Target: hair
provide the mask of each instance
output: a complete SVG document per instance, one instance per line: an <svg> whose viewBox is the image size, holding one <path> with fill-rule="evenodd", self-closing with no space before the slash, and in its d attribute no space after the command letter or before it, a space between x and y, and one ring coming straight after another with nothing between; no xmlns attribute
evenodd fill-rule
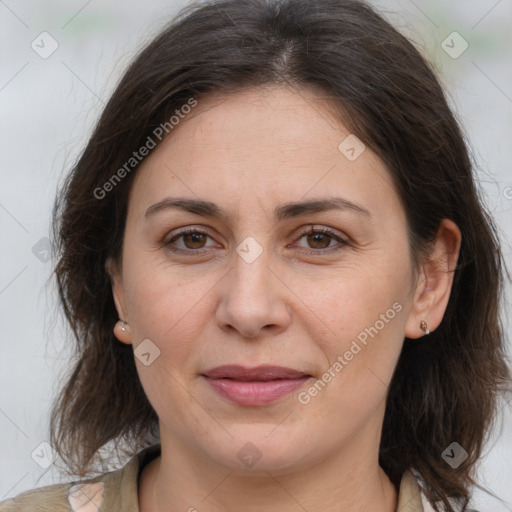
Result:
<svg viewBox="0 0 512 512"><path fill-rule="evenodd" d="M370 6L358 0L223 0L189 5L138 54L121 79L101 115L86 146L67 177L54 203L52 226L58 257L55 271L60 301L76 342L76 360L67 381L54 402L50 421L51 443L74 474L86 475L107 443L124 443L133 454L158 436L158 418L139 382L132 348L117 341L112 330L118 318L112 294L110 275L104 265L109 257L120 266L129 192L139 164L121 175L120 170L170 116L192 98L199 102L210 93L225 95L253 87L278 84L321 91L344 123L387 165L406 213L412 261L416 267L425 259L443 218L451 219L461 230L462 242L448 305L441 326L420 342L406 339L389 388L378 461L397 489L404 471L411 470L419 477L431 504L453 512L453 502L467 507L477 461L497 416L499 393L510 380L500 308L505 270L496 229L475 185L473 166L464 134L449 105L432 65L420 54L413 44ZM469 457L457 468L450 467L440 455L454 440L465 449ZM117 170L120 179L107 188Z"/></svg>

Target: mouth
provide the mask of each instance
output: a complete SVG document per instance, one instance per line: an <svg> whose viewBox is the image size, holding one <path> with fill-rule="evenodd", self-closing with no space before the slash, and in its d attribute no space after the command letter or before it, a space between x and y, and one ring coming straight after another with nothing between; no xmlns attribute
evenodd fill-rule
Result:
<svg viewBox="0 0 512 512"><path fill-rule="evenodd" d="M261 406L273 403L294 391L313 376L301 371L285 367L265 365L251 368L235 365L225 365L213 368L201 374L213 391L222 397L242 406Z"/></svg>

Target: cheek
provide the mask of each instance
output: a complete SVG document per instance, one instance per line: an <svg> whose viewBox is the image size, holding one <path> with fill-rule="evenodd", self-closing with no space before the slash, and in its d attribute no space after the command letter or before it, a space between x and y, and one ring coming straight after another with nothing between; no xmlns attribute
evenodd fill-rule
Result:
<svg viewBox="0 0 512 512"><path fill-rule="evenodd" d="M324 399L346 405L355 414L365 402L369 408L378 404L385 394L402 347L406 320L408 280L406 274L409 268L406 257L398 267L394 258L385 259L382 254L375 254L375 260L379 264L371 265L368 259L365 265L358 266L354 265L339 272L339 278L335 280L332 275L324 282L318 281L319 286L315 287L303 280L301 292L314 313L309 313L310 323L309 335L321 349L325 357L324 380L326 386L319 385ZM327 334L320 336L319 326ZM404 269L399 275L394 267Z"/></svg>
<svg viewBox="0 0 512 512"><path fill-rule="evenodd" d="M164 357L169 357L171 366L178 366L194 348L193 341L199 338L204 323L207 319L203 313L208 293L215 281L208 273L197 277L188 273L185 279L183 271L180 267L158 262L154 259L135 256L126 260L126 278L124 283L125 289L126 305L135 347L143 340L149 338L159 349Z"/></svg>
<svg viewBox="0 0 512 512"><path fill-rule="evenodd" d="M334 270L321 271L317 270L310 275L290 272L288 282L294 293L306 307L301 308L307 315L311 338L322 342L327 352L343 350L345 346L360 335L360 339L364 342L365 336L369 337L368 329L375 335L375 323L378 333L391 333L392 327L395 335L400 331L403 315L399 314L404 308L408 282L406 276L392 271L392 262L388 265L382 263L383 259L381 254L375 254L373 259L378 263L373 265L369 257L362 263L341 266ZM402 268L408 268L404 261ZM304 320L304 316L299 321Z"/></svg>
<svg viewBox="0 0 512 512"><path fill-rule="evenodd" d="M134 351L137 356L137 348L142 341L149 339L157 348L158 355L150 365L146 365L136 357L137 371L146 396L160 417L175 425L185 424L194 417L194 401L187 389L190 375L186 372L192 372L191 362L197 349L197 344L201 338L205 316L200 310L205 308L201 300L205 298L206 293L211 287L206 278L199 281L193 277L184 282L183 274L172 268L166 268L134 258L126 262L125 294Z"/></svg>
<svg viewBox="0 0 512 512"><path fill-rule="evenodd" d="M333 296L333 300L330 304L326 303L323 315L331 320L329 337L313 337L316 344L321 348L326 360L317 381L313 381L310 387L305 389L297 399L310 417L330 417L327 429L332 436L339 436L341 431L348 434L363 427L383 405L402 346L405 320L405 308L400 299L396 300L392 293L387 294L380 290L364 287L359 284L346 282L344 290Z"/></svg>

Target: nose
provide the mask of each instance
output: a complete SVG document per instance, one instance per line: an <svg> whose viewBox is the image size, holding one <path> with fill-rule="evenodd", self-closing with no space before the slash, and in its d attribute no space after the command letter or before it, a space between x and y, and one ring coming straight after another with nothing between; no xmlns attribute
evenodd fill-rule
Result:
<svg viewBox="0 0 512 512"><path fill-rule="evenodd" d="M225 331L236 331L245 338L256 338L265 335L266 330L276 334L285 330L289 326L291 318L285 299L282 295L287 288L272 269L268 266L264 253L251 263L236 255L234 266L221 281L221 296L216 313L216 320L219 327Z"/></svg>

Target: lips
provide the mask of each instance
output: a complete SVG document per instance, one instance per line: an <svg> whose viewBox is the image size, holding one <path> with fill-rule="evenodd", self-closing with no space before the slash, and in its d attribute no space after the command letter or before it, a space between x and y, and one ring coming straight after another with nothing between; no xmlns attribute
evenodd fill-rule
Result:
<svg viewBox="0 0 512 512"><path fill-rule="evenodd" d="M305 383L312 376L300 371L285 367L265 365L251 368L235 365L225 365L210 369L202 374L212 390L225 399L242 406L262 406L270 404L289 394Z"/></svg>
<svg viewBox="0 0 512 512"><path fill-rule="evenodd" d="M248 368L237 365L224 365L209 370L204 373L207 377L216 379L225 378L243 381L267 381L281 379L295 379L306 376L310 376L302 372L289 368L278 366L263 365L258 367Z"/></svg>

